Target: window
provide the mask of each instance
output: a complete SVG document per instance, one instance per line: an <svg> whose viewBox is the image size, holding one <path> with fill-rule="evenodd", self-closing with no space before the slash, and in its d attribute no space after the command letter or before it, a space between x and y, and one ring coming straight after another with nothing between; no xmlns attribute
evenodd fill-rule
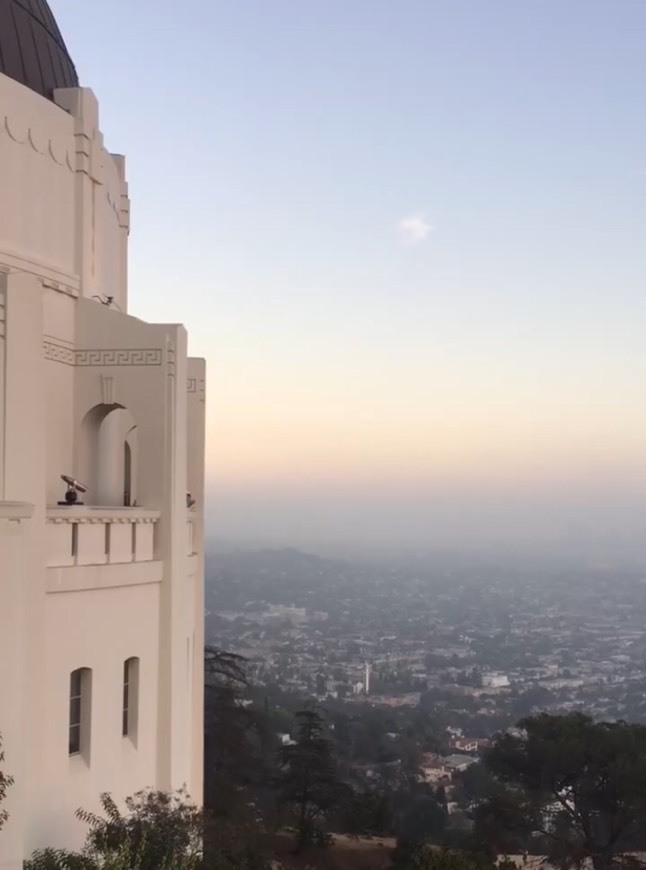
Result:
<svg viewBox="0 0 646 870"><path fill-rule="evenodd" d="M72 671L70 677L70 701L69 724L69 736L68 747L69 755L85 755L87 761L89 756L90 736L91 688L91 670L86 667Z"/></svg>
<svg viewBox="0 0 646 870"><path fill-rule="evenodd" d="M138 719L139 667L139 658L133 657L128 659L124 662L123 679L122 733L124 737L130 737L133 742L136 742Z"/></svg>

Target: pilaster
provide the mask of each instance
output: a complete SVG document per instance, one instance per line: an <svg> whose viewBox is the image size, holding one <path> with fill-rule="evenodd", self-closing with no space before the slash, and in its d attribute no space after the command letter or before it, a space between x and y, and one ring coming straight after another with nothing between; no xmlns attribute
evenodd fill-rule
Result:
<svg viewBox="0 0 646 870"><path fill-rule="evenodd" d="M103 183L104 167L103 137L99 130L99 112L98 101L90 88L74 88L54 91L55 102L73 116L75 145L74 168L76 175L76 206L75 210L76 232L76 246L75 266L80 279L81 293L89 297L101 289L96 287L98 244L96 221L96 188Z"/></svg>
<svg viewBox="0 0 646 870"><path fill-rule="evenodd" d="M204 537L205 481L205 438L206 364L204 359L190 358L188 362L187 403L187 485L195 504L187 513L192 527L192 542L194 573L186 579L192 587L193 625L192 649L193 671L191 710L193 714L191 741L192 767L190 789L192 799L201 802L203 797L204 690L204 585L205 563Z"/></svg>
<svg viewBox="0 0 646 870"><path fill-rule="evenodd" d="M11 699L10 703L1 705L0 730L5 760L2 766L3 774L14 777L14 783L8 790L6 802L2 807L9 812L9 820L0 833L0 870L19 870L22 866L24 851L26 813L28 808L26 783L28 778L26 763L28 755L24 734L26 707L26 677L23 646L27 628L27 604L24 592L25 570L24 560L33 505L0 501L0 612L3 618L3 628L0 634L0 698Z"/></svg>
<svg viewBox="0 0 646 870"><path fill-rule="evenodd" d="M160 671L158 757L158 775L160 788L172 791L190 783L190 732L192 715L190 707L192 610L189 606L187 590L187 534L186 511L187 476L187 429L186 422L187 400L187 337L184 328L178 326L168 330L166 343L167 411L165 424L164 493L159 529L159 544L164 565L160 613Z"/></svg>
<svg viewBox="0 0 646 870"><path fill-rule="evenodd" d="M3 616L0 656L0 697L12 699L9 710L3 707L0 728L5 736L6 768L16 779L11 798L19 806L26 794L32 803L38 788L39 753L42 747L41 729L45 727L46 715L41 692L32 690L39 686L44 660L44 537L46 438L44 391L43 326L43 288L40 279L25 273L9 273L5 279L5 386L4 449L5 467L3 495L5 505L0 515L0 611ZM30 815L16 807L14 823L20 826L21 848L29 839ZM30 505L27 510L12 511L9 503L26 503ZM5 830L0 840L4 849Z"/></svg>

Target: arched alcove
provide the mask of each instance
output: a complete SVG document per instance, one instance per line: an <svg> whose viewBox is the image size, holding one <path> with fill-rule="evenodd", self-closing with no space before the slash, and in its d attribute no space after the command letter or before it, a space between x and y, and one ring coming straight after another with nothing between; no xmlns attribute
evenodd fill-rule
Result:
<svg viewBox="0 0 646 870"><path fill-rule="evenodd" d="M85 500L86 504L105 506L129 506L135 504L137 495L138 445L136 421L130 411L121 404L100 404L89 410L82 421L78 467L78 477L89 487Z"/></svg>

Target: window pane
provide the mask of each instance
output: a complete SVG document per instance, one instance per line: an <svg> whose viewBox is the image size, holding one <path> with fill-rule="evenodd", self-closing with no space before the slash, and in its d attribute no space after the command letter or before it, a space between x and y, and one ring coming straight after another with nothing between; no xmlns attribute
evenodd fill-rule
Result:
<svg viewBox="0 0 646 870"><path fill-rule="evenodd" d="M132 657L124 661L124 672L122 714L122 732L123 736L130 737L136 745L137 733L138 705L138 677L139 659L136 657Z"/></svg>
<svg viewBox="0 0 646 870"><path fill-rule="evenodd" d="M68 750L70 755L75 754L85 753L89 746L90 713L89 708L91 688L91 669L81 668L70 673L69 722L69 731Z"/></svg>
<svg viewBox="0 0 646 870"><path fill-rule="evenodd" d="M75 725L70 727L69 732L69 754L76 754L80 752L80 725Z"/></svg>
<svg viewBox="0 0 646 870"><path fill-rule="evenodd" d="M81 719L81 697L75 697L70 699L70 727L76 726L80 727Z"/></svg>
<svg viewBox="0 0 646 870"><path fill-rule="evenodd" d="M80 669L72 672L70 682L70 696L80 696L82 688L82 672Z"/></svg>

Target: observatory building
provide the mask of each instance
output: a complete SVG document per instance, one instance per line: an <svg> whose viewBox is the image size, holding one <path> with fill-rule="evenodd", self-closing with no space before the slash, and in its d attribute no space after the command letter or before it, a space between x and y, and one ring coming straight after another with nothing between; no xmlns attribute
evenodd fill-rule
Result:
<svg viewBox="0 0 646 870"><path fill-rule="evenodd" d="M17 870L34 849L46 846L76 848L83 842L86 827L73 816L77 808L97 810L100 792L109 791L118 801L146 786L169 791L184 786L199 803L202 789L203 623L203 483L205 370L203 360L187 358L187 335L182 325L147 323L128 314L127 257L130 211L124 158L105 150L97 100L91 90L82 87L46 0L0 0L0 731L5 758L0 769L15 780L0 808L10 814L0 833L0 869Z"/></svg>

